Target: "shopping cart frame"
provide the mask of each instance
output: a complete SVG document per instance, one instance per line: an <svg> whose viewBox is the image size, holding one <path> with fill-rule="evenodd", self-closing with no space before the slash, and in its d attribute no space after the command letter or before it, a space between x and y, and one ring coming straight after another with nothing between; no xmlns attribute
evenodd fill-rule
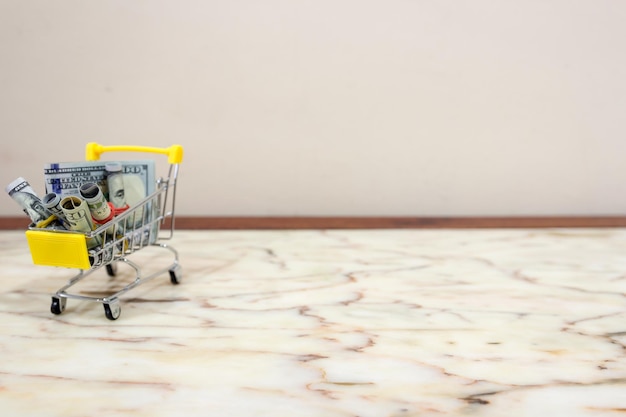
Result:
<svg viewBox="0 0 626 417"><path fill-rule="evenodd" d="M60 314L65 310L68 298L101 303L104 308L105 316L110 320L117 320L121 314L120 297L132 289L168 271L171 284L179 284L183 276L178 253L172 246L160 241L169 240L173 237L175 228L175 206L177 182L180 164L183 157L183 148L179 145L173 145L167 148L159 148L140 146L105 146L92 142L86 145L86 161L97 161L104 152L144 152L166 154L168 157L169 169L167 178L156 178L156 190L106 223L100 225L91 232L83 233L74 231L42 229L30 224L26 234L34 264L61 267L78 268L79 272L52 295L51 312L56 315ZM95 297L67 291L72 287L104 266L109 277L116 277L119 262L130 266L135 272L135 278L121 289L107 296ZM148 275L144 276L139 265L127 258L130 254L147 247L155 247L165 249L173 255L173 261L168 266ZM162 236L160 232L168 219L167 236ZM99 242L96 247L88 248L88 242Z"/></svg>

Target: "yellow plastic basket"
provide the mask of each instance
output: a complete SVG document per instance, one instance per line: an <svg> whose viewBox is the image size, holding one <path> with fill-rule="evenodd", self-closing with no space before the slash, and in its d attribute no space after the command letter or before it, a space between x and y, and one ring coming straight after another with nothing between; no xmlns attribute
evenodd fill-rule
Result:
<svg viewBox="0 0 626 417"><path fill-rule="evenodd" d="M81 269L85 270L91 268L86 242L86 236L81 233L73 233L53 232L42 230L26 230L26 236L33 262L35 265L56 266Z"/></svg>

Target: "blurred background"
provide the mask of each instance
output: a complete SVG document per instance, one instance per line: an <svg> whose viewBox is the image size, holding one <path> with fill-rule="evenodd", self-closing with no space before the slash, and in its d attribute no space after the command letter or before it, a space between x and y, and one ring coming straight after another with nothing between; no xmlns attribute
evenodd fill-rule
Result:
<svg viewBox="0 0 626 417"><path fill-rule="evenodd" d="M86 142L164 146L179 143L185 148L178 193L177 214L193 216L440 216L622 215L626 210L626 163L626 2L615 0L533 0L521 2L494 0L451 1L289 0L164 0L160 1L4 0L0 2L0 181L3 186L21 175L43 196L43 165L47 162L83 160ZM0 199L0 216L21 216L20 208L6 195ZM167 164L157 155L163 176Z"/></svg>

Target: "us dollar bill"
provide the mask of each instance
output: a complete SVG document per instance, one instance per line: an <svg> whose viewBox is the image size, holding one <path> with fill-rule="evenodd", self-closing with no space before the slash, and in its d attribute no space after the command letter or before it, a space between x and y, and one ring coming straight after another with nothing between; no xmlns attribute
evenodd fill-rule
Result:
<svg viewBox="0 0 626 417"><path fill-rule="evenodd" d="M88 250L88 256L90 264L93 267L99 266L110 263L114 257L114 252L115 248L111 245L106 245L104 248L99 246L95 247L96 248Z"/></svg>
<svg viewBox="0 0 626 417"><path fill-rule="evenodd" d="M119 225L117 231L124 234L151 222L158 216L158 205L151 200L146 204L138 204L146 197L153 194L156 188L155 160L127 160L125 161L94 161L49 163L44 166L44 176L46 191L58 194L62 197L71 196L81 197L79 188L86 183L97 183L108 202L116 198L121 188L123 195L123 200L129 207L129 214L124 225ZM122 165L121 173L122 183L117 185L111 184L113 189L109 190L106 166L113 163ZM157 233L152 233L152 241L156 240Z"/></svg>
<svg viewBox="0 0 626 417"><path fill-rule="evenodd" d="M117 208L122 208L126 206L124 176L121 163L106 163L105 166L108 191L108 200Z"/></svg>
<svg viewBox="0 0 626 417"><path fill-rule="evenodd" d="M87 203L93 219L100 223L108 219L113 215L107 201L99 187L94 183L86 183L81 186L80 191L81 196Z"/></svg>
<svg viewBox="0 0 626 417"><path fill-rule="evenodd" d="M5 189L9 196L20 205L25 213L29 216L33 223L37 224L49 218L52 214L43 204L41 200L27 181L23 177L19 177L7 185Z"/></svg>
<svg viewBox="0 0 626 417"><path fill-rule="evenodd" d="M67 196L62 199L60 205L66 220L71 230L84 233L88 233L95 229L94 227L88 205L83 199L75 196ZM101 244L101 236L97 235L91 238L87 238L87 247L91 249Z"/></svg>
<svg viewBox="0 0 626 417"><path fill-rule="evenodd" d="M84 161L80 162L68 162L48 163L44 165L44 178L46 193L56 193L62 197L69 196L80 196L80 188L83 184L91 182L99 186L107 200L109 200L109 192L107 184L105 165L113 161ZM155 160L128 160L126 161L114 161L121 164L124 181L125 199L130 206L154 192L156 183L155 170Z"/></svg>
<svg viewBox="0 0 626 417"><path fill-rule="evenodd" d="M61 200L60 196L54 193L49 193L43 196L42 202L45 207L59 218L59 219L64 220L65 218L60 205Z"/></svg>
<svg viewBox="0 0 626 417"><path fill-rule="evenodd" d="M59 195L52 193L47 193L42 199L43 206L56 216L58 223L66 229L69 229L69 226L65 219L65 216L62 210L60 205L61 199Z"/></svg>

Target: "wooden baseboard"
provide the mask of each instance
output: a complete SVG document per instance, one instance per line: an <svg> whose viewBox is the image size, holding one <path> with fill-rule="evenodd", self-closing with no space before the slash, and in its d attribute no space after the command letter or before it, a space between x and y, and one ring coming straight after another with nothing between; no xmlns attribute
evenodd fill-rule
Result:
<svg viewBox="0 0 626 417"><path fill-rule="evenodd" d="M338 229L436 229L535 228L599 228L626 227L626 216L576 216L526 217L232 217L178 216L175 222L176 230L255 230ZM26 229L29 222L21 215L20 217L0 217L0 230L7 230Z"/></svg>
<svg viewBox="0 0 626 417"><path fill-rule="evenodd" d="M576 228L587 227L626 227L626 217L617 217L177 217L175 223L176 229L226 230L231 229L262 229L266 230L281 229L427 229L447 228L458 229L481 228L549 228L572 227Z"/></svg>

